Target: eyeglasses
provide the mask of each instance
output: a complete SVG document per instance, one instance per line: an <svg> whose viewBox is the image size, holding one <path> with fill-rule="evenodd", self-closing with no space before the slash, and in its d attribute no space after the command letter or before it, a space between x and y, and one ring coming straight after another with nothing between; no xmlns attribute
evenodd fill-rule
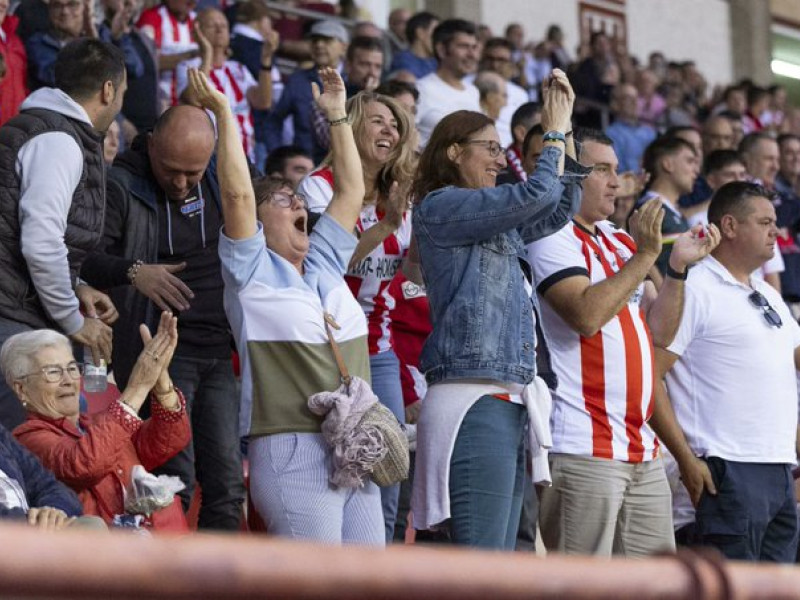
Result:
<svg viewBox="0 0 800 600"><path fill-rule="evenodd" d="M289 208L292 206L295 199L301 202L304 208L308 210L308 203L304 196L295 193L275 192L271 196L271 202L282 208Z"/></svg>
<svg viewBox="0 0 800 600"><path fill-rule="evenodd" d="M468 140L460 143L465 144L475 144L485 146L489 154L493 158L499 156L502 152L504 155L507 149L501 146L497 141L491 140Z"/></svg>
<svg viewBox="0 0 800 600"><path fill-rule="evenodd" d="M81 6L81 2L74 0L73 1L64 3L54 2L51 1L49 4L49 9L55 12L64 11L70 11L74 12Z"/></svg>
<svg viewBox="0 0 800 600"><path fill-rule="evenodd" d="M82 372L82 365L74 361L65 366L57 365L45 365L35 372L23 375L20 379L32 376L40 375L49 383L57 383L61 381L65 372L67 373L70 379L75 380L80 379Z"/></svg>
<svg viewBox="0 0 800 600"><path fill-rule="evenodd" d="M748 297L748 299L753 306L762 310L762 314L769 325L775 327L780 328L783 324L780 316L776 310L771 306L766 298L759 291L753 291Z"/></svg>

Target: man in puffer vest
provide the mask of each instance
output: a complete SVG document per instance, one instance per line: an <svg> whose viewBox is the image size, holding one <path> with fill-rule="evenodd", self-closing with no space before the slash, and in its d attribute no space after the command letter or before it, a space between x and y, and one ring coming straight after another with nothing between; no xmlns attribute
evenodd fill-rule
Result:
<svg viewBox="0 0 800 600"><path fill-rule="evenodd" d="M110 359L112 334L110 324L116 317L116 311L107 296L79 282L77 276L84 258L97 244L102 236L105 202L103 143L105 132L120 110L127 85L123 54L118 48L98 40L86 38L70 43L61 50L55 65L55 88L40 88L23 102L20 113L0 128L0 345L13 334L32 329L49 328L59 330L76 342L91 348L95 359ZM24 414L18 400L4 382L0 382L0 422L10 430L23 421ZM32 376L38 376L37 365L32 365Z"/></svg>

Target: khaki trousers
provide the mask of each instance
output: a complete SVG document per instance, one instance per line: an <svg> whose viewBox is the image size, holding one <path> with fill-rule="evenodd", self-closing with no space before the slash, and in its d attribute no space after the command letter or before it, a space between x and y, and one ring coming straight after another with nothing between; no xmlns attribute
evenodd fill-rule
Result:
<svg viewBox="0 0 800 600"><path fill-rule="evenodd" d="M539 521L543 541L548 552L610 556L614 554L631 557L642 556L675 549L670 490L661 459L640 463L634 463L564 454L551 454L550 461L553 486L541 490Z"/></svg>

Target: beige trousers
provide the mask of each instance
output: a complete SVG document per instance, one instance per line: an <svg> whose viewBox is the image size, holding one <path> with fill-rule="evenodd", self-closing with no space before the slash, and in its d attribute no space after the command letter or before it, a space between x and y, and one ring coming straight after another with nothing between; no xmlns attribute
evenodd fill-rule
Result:
<svg viewBox="0 0 800 600"><path fill-rule="evenodd" d="M543 541L548 552L609 556L613 554L634 557L675 550L670 491L661 459L640 463L634 463L564 454L551 454L550 461L553 486L541 489L539 521Z"/></svg>

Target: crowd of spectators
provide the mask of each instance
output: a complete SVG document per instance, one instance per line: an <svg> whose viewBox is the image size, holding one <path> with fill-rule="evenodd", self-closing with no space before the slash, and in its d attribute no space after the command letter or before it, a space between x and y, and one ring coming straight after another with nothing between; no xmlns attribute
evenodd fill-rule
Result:
<svg viewBox="0 0 800 600"><path fill-rule="evenodd" d="M529 547L538 522L548 552L638 556L695 544L714 545L732 559L794 561L798 532L792 469L799 448L796 369L800 356L800 111L788 103L786 89L745 80L712 89L692 61L673 62L658 51L641 61L605 32L595 32L573 52L557 24L539 41L529 41L522 23L510 23L500 36L484 25L397 8L384 31L369 21L313 20L273 11L259 0L225 3L169 0L154 6L136 0L0 0L0 344L0 514L49 529L98 523L76 519L83 513L114 527L187 530L185 515L199 501L199 529L239 531L248 494L268 532L289 537L380 545L405 539L410 512L420 540L501 549ZM305 400L317 392L334 390L339 376L328 339L418 442L416 475L400 485L345 490L328 484L331 457ZM121 396L89 416L71 343L93 363L108 363ZM141 520L126 501L137 464L181 486ZM330 3L287 3L330 13Z"/></svg>

